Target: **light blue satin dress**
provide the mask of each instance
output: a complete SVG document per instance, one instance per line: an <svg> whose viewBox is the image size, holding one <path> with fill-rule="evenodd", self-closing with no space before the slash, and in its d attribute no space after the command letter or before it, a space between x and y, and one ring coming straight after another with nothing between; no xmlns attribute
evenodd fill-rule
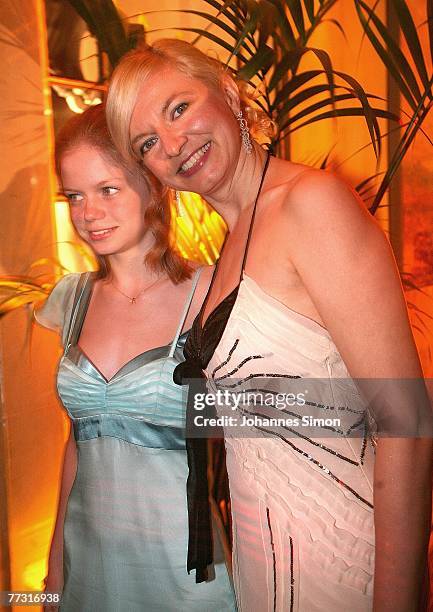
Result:
<svg viewBox="0 0 433 612"><path fill-rule="evenodd" d="M65 583L61 608L62 612L151 612L235 611L234 596L222 554L218 555L210 581L196 584L194 574L188 575L186 569L188 534L186 483L188 473L184 434L185 402L184 391L172 381L173 369L183 359L182 350L186 334L180 335L192 297L192 291L180 320L178 332L171 345L151 349L137 356L122 368L108 381L77 345L91 295L95 276L70 274L61 280L36 318L44 325L62 331L65 350L58 368L58 393L72 421L78 452L78 469L68 502L64 531L64 563Z"/></svg>

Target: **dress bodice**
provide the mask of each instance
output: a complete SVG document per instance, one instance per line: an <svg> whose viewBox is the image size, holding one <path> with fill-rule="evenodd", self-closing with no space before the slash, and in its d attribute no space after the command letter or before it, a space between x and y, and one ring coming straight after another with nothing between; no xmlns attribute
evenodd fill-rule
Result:
<svg viewBox="0 0 433 612"><path fill-rule="evenodd" d="M57 389L62 402L74 424L75 436L77 440L110 435L148 447L172 449L184 448L185 404L182 391L174 388L172 381L174 367L182 360L182 348L186 335L179 339L174 356L169 356L170 345L152 349L136 357L127 364L108 382L80 349L78 345L73 346L62 358L58 368Z"/></svg>
<svg viewBox="0 0 433 612"><path fill-rule="evenodd" d="M185 392L181 387L173 385L173 370L183 359L182 353L187 333L181 333L198 277L193 284L193 289L181 317L176 336L171 344L150 349L136 356L124 366L108 381L81 349L78 342L90 300L95 279L93 273L62 278L52 299L64 306L72 301L64 320L48 326L55 328L62 325L66 330L63 335L65 350L58 367L57 386L59 396L73 423L76 439L80 440L110 435L139 444L160 448L184 448ZM53 302L49 300L47 304L36 316L45 325L48 313L53 320ZM59 300L59 285L63 285L63 298Z"/></svg>
<svg viewBox="0 0 433 612"><path fill-rule="evenodd" d="M182 426L182 394L172 385L172 374L175 367L182 359L182 350L186 337L185 333L179 338L174 355L169 357L170 345L153 348L135 357L120 369L111 379L107 380L77 345L72 346L62 358L58 370L58 389L59 395L71 418L80 418L91 413L121 413L132 418L142 417L159 424Z"/></svg>

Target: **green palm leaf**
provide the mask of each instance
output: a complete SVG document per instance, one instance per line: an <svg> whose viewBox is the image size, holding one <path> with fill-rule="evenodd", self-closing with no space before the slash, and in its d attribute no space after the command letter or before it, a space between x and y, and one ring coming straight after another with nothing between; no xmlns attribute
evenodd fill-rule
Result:
<svg viewBox="0 0 433 612"><path fill-rule="evenodd" d="M428 25L429 39L430 53L432 64L433 62L433 3L431 2L427 2L427 17Z"/></svg>
<svg viewBox="0 0 433 612"><path fill-rule="evenodd" d="M295 75L286 83L279 90L276 94L274 101L274 106L277 107L281 104L285 102L291 94L292 94L303 85L314 79L318 76L324 74L324 70L309 70Z"/></svg>
<svg viewBox="0 0 433 612"><path fill-rule="evenodd" d="M422 98L417 109L413 115L411 120L408 124L398 145L390 161L383 180L375 197L374 201L370 210L374 214L378 207L390 184L406 154L422 126L433 106L433 101L430 101L428 107L424 108L424 104L427 97L430 97L430 91L433 84L433 76L430 82L430 86Z"/></svg>
<svg viewBox="0 0 433 612"><path fill-rule="evenodd" d="M401 33L407 44L411 60L411 65L400 47L400 41L394 38L386 26L364 0L354 0L357 12L365 33L398 87L400 93L410 106L412 114L392 155L370 210L374 213L380 205L381 201L406 154L418 133L423 131L423 125L433 105L433 75L428 73L427 64L421 42L411 14L405 0L389 0L392 8L395 12ZM430 54L433 59L433 26L432 19L433 13L432 0L426 0L426 12L429 30L429 48Z"/></svg>
<svg viewBox="0 0 433 612"><path fill-rule="evenodd" d="M236 5L230 0L223 1L217 0L204 0L205 3L211 6L216 9L218 13L215 17L218 19L221 14L231 21L234 27L239 31L242 29L243 25L244 18L242 14L237 9Z"/></svg>
<svg viewBox="0 0 433 612"><path fill-rule="evenodd" d="M406 0L391 0L397 14L401 31L406 41L414 63L417 68L419 76L425 88L428 87L429 79L420 41L412 16L405 1Z"/></svg>
<svg viewBox="0 0 433 612"><path fill-rule="evenodd" d="M290 13L297 30L302 40L306 43L306 32L303 12L303 8L301 0L286 0L285 4Z"/></svg>
<svg viewBox="0 0 433 612"><path fill-rule="evenodd" d="M112 0L67 0L73 7L86 23L89 29L90 33L96 37L101 47L107 54L111 64L114 67L125 53L130 49L130 44L118 12Z"/></svg>
<svg viewBox="0 0 433 612"><path fill-rule="evenodd" d="M295 132L304 127L323 120L340 117L363 117L363 109L359 107L348 107L346 108L338 108L311 117L304 122L286 131L284 134L280 135L280 140L287 138L290 134ZM377 117L386 119L389 118L389 112L379 109L375 110ZM300 119L299 115L296 119Z"/></svg>
<svg viewBox="0 0 433 612"><path fill-rule="evenodd" d="M315 15L314 8L314 0L304 0L304 3L306 12L311 24L314 22Z"/></svg>
<svg viewBox="0 0 433 612"><path fill-rule="evenodd" d="M402 94L405 98L412 109L416 108L419 99L421 94L416 77L406 58L400 49L398 41L394 40L387 27L367 4L362 0L355 0L355 6L361 23L368 38L385 66L396 82ZM374 32L372 25L377 29L378 35Z"/></svg>
<svg viewBox="0 0 433 612"><path fill-rule="evenodd" d="M260 72L264 75L268 72L269 69L275 61L275 53L273 49L266 45L261 46L263 47L259 47L257 54L253 56L251 60L247 61L238 71L238 77L246 81L249 81Z"/></svg>

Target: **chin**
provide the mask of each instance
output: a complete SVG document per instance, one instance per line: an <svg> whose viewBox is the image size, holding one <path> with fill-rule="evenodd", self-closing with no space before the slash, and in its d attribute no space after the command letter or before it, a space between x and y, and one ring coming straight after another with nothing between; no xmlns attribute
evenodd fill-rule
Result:
<svg viewBox="0 0 433 612"><path fill-rule="evenodd" d="M204 166L195 174L188 179L184 179L184 186L181 190L195 192L203 195L206 193L210 193L218 186L225 176L227 169L222 167L221 165L208 163L210 164Z"/></svg>
<svg viewBox="0 0 433 612"><path fill-rule="evenodd" d="M212 169L212 171L206 173L206 177L203 173L203 176L193 184L191 184L189 191L195 191L205 198L207 195L211 195L224 183L224 179L226 174L226 170L221 168L216 169Z"/></svg>
<svg viewBox="0 0 433 612"><path fill-rule="evenodd" d="M105 245L100 245L91 243L86 241L86 243L90 248L95 255L100 256L107 256L115 254L118 251L113 246Z"/></svg>

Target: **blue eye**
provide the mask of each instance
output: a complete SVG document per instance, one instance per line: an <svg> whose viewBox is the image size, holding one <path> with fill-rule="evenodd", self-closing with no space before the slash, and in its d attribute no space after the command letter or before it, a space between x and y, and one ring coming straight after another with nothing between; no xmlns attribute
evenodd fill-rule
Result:
<svg viewBox="0 0 433 612"><path fill-rule="evenodd" d="M141 156L142 156L151 149L156 142L157 138L155 136L144 141L141 145L139 149L139 152Z"/></svg>
<svg viewBox="0 0 433 612"><path fill-rule="evenodd" d="M188 107L188 103L182 102L184 103L179 104L174 110L173 115L174 118L176 118L182 114Z"/></svg>

